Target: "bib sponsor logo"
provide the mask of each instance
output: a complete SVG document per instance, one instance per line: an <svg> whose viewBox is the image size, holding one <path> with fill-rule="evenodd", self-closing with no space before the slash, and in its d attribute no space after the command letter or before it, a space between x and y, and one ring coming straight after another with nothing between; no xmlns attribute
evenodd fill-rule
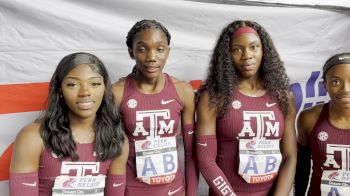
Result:
<svg viewBox="0 0 350 196"><path fill-rule="evenodd" d="M242 106L241 102L238 100L234 100L232 103L232 108L237 110L241 108Z"/></svg>
<svg viewBox="0 0 350 196"><path fill-rule="evenodd" d="M279 122L272 122L276 119L275 118L274 112L270 111L243 111L243 117L244 121L243 123L243 127L241 131L238 135L238 137L245 137L247 136L257 138L265 139L265 137L273 136L278 137L279 135ZM253 130L251 126L251 122L254 118L256 121L256 134Z"/></svg>
<svg viewBox="0 0 350 196"><path fill-rule="evenodd" d="M143 136L147 136L147 139L154 138L159 138L166 133L168 134L172 134L174 132L174 128L175 120L170 120L170 111L171 110L168 109L164 110L152 110L140 111L136 111L136 126L133 135L136 136L142 135ZM150 123L149 128L149 132L146 131L144 127L144 118L148 118ZM164 120L168 120L168 124L166 121ZM157 131L158 129L158 125L159 127L159 131Z"/></svg>

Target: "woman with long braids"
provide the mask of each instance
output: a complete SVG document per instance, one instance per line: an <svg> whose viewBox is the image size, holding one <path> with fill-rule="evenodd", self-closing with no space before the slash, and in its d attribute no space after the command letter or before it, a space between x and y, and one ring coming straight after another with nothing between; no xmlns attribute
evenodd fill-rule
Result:
<svg viewBox="0 0 350 196"><path fill-rule="evenodd" d="M251 21L234 21L224 28L215 46L211 59L207 77L198 92L197 118L196 141L199 169L209 185L210 189L210 195L235 195L244 196L249 195L264 196L269 194L279 196L288 195L293 184L296 161L295 111L293 94L288 89L289 81L282 62L270 37L264 28L255 22Z"/></svg>
<svg viewBox="0 0 350 196"><path fill-rule="evenodd" d="M123 132L120 117L115 106L115 101L109 76L103 63L94 55L87 53L74 53L64 57L59 63L50 81L47 108L42 117L35 122L24 127L16 137L13 156L10 171L10 196L17 196L29 195L33 196L78 195L93 194L99 196L105 195L110 196L124 195L126 164L128 153L128 141Z"/></svg>
<svg viewBox="0 0 350 196"><path fill-rule="evenodd" d="M163 72L170 50L169 46L171 37L167 29L160 23L154 20L140 20L132 27L128 33L126 42L130 56L135 62L134 68L131 74L115 83L114 90L121 113L123 117L123 124L125 127L125 132L128 137L130 146L130 151L127 166L127 174L125 195L130 196L140 195L147 196L162 196L166 195L177 196L196 196L198 184L198 170L196 167L193 150L194 128L194 93L192 87L187 83L179 80ZM176 137L178 134L177 129L181 122L185 156L185 179L181 171L180 160L178 156L177 143Z"/></svg>

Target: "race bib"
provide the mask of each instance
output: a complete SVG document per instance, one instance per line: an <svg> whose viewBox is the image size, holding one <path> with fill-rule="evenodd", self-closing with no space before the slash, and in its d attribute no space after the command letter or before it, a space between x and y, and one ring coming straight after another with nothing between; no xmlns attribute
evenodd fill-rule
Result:
<svg viewBox="0 0 350 196"><path fill-rule="evenodd" d="M280 140L273 140L249 139L239 139L239 156L240 160L239 167L239 173L242 177L247 183L260 183L267 182L273 180L277 176L280 164L282 160L282 156L280 152L279 144Z"/></svg>
<svg viewBox="0 0 350 196"><path fill-rule="evenodd" d="M350 194L350 171L336 170L325 170L322 175L321 182L321 195L324 196L345 196Z"/></svg>
<svg viewBox="0 0 350 196"><path fill-rule="evenodd" d="M65 176L61 175L56 177L54 184L52 196L79 196L83 195L96 196L103 196L104 194L105 182L106 175L91 176Z"/></svg>
<svg viewBox="0 0 350 196"><path fill-rule="evenodd" d="M135 141L136 165L137 173L137 178L141 181L148 184L166 184L171 182L175 179L176 173L178 169L178 161L176 143L176 137L166 137L164 138L157 138L149 139L145 140Z"/></svg>

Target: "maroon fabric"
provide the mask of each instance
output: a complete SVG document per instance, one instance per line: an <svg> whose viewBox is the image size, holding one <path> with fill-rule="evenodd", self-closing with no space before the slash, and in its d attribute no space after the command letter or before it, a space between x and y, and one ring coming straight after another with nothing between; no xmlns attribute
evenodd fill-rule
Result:
<svg viewBox="0 0 350 196"><path fill-rule="evenodd" d="M329 104L325 104L318 119L316 124L311 133L310 138L310 145L313 164L312 175L310 186L308 193L311 196L316 195L320 195L320 186L322 174L322 170L345 170L349 171L349 166L350 138L350 129L340 129L333 126L329 121ZM333 157L333 159L339 167L337 169L335 165L325 165L327 158Z"/></svg>
<svg viewBox="0 0 350 196"><path fill-rule="evenodd" d="M163 89L161 92L154 94L143 94L136 89L134 81L131 74L126 78L123 96L120 106L120 111L123 117L124 130L129 140L129 155L127 165L126 190L125 195L167 195L170 190L172 194L174 190L178 190L172 195L182 195L184 192L186 187L183 176L181 172L180 160L178 160L179 165L175 180L171 183L159 185L149 185L137 180L136 170L135 141L146 139L148 137L168 137L177 135L177 129L179 125L180 115L183 109L182 103L170 76L165 73L165 84Z"/></svg>
<svg viewBox="0 0 350 196"><path fill-rule="evenodd" d="M215 193L215 195L233 195L233 190L230 184L222 170L218 166L215 161L217 153L217 143L216 136L210 135L205 135L201 136L197 136L196 141L197 158L198 162L199 168L202 174L209 186L211 191L211 194Z"/></svg>
<svg viewBox="0 0 350 196"><path fill-rule="evenodd" d="M52 188L54 185L55 178L60 175L67 175L66 173L62 174L61 171L64 170L68 170L69 176L77 176L77 169L70 169L64 166L61 160L57 158L57 156L53 154L51 150L47 149L42 152L40 159L39 168L39 196L50 196L52 193ZM108 160L104 162L97 162L95 155L94 157L93 142L88 144L77 144L77 147L76 151L79 156L78 162L88 162L81 164L81 171L85 171L85 175L91 175L95 176L101 174L107 175L108 170L111 160ZM72 162L68 157L62 161L68 162ZM91 169L93 167L98 168L98 171L96 172Z"/></svg>
<svg viewBox="0 0 350 196"><path fill-rule="evenodd" d="M38 196L39 194L39 190L38 186L39 182L38 181L38 172L32 172L28 173L10 173L9 184L9 186L10 196L24 196L22 195Z"/></svg>
<svg viewBox="0 0 350 196"><path fill-rule="evenodd" d="M183 125L182 128L184 144L185 158L185 176L187 187L186 185L186 190L187 196L195 196L197 195L198 187L198 179L199 175L197 166L196 161L196 153L194 144L194 132L195 128L193 124L189 125Z"/></svg>
<svg viewBox="0 0 350 196"><path fill-rule="evenodd" d="M260 97L252 97L244 95L237 91L234 95L232 102L228 106L227 111L222 115L218 117L216 122L217 152L216 163L226 176L230 184L235 192L249 193L260 192L265 190L269 190L272 186L274 181L256 184L249 184L238 174L239 164L239 138L244 139L251 139L260 136L259 138L264 137L267 139L282 139L284 132L284 117L276 102L267 93ZM249 127L255 135L251 136L246 132L242 136L238 137L240 132L241 134L243 127L245 131ZM271 127L275 127L278 132L272 134Z"/></svg>
<svg viewBox="0 0 350 196"><path fill-rule="evenodd" d="M124 175L112 175L108 174L107 177L105 187L105 196L124 196L125 190L126 180L126 176Z"/></svg>

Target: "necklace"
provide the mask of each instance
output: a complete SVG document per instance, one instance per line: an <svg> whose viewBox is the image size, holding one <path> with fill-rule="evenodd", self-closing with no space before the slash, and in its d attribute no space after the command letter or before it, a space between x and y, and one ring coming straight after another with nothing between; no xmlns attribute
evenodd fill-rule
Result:
<svg viewBox="0 0 350 196"><path fill-rule="evenodd" d="M94 135L95 137L94 131L89 131L87 135L85 137L85 133L84 135L76 133L77 132L72 132L72 135L74 140L77 144L81 144L90 143L94 140Z"/></svg>

